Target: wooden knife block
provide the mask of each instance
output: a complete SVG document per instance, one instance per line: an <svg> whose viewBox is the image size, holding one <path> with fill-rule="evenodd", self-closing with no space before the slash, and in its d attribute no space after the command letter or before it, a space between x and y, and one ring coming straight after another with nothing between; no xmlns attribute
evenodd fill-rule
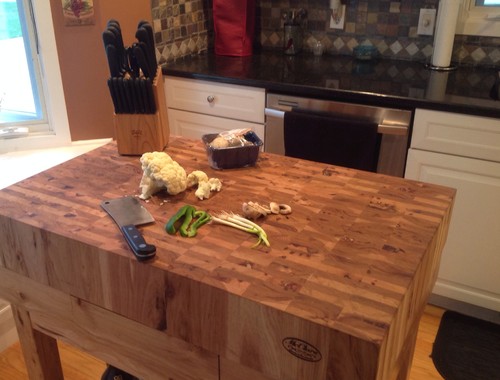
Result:
<svg viewBox="0 0 500 380"><path fill-rule="evenodd" d="M114 114L114 123L115 135L119 154L124 155L141 155L144 153L154 151L163 151L168 144L170 132L169 128L166 105L161 68L158 68L157 74L153 84L153 91L157 112L154 114Z"/></svg>

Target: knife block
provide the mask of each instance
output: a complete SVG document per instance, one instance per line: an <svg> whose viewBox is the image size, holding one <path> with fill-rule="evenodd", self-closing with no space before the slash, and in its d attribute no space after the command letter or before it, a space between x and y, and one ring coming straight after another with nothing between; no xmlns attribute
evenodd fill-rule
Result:
<svg viewBox="0 0 500 380"><path fill-rule="evenodd" d="M114 114L114 128L118 151L120 155L141 155L144 153L154 151L163 151L168 144L170 132L169 128L166 105L166 100L163 87L163 79L161 69L159 67L153 85L153 91L157 112L153 114Z"/></svg>

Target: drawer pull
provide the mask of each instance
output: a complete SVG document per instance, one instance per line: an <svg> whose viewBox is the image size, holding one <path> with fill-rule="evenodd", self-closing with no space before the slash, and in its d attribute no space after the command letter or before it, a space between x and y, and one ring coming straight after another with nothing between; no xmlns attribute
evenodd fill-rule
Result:
<svg viewBox="0 0 500 380"><path fill-rule="evenodd" d="M213 103L215 99L215 96L211 95L207 96L207 99L208 103Z"/></svg>

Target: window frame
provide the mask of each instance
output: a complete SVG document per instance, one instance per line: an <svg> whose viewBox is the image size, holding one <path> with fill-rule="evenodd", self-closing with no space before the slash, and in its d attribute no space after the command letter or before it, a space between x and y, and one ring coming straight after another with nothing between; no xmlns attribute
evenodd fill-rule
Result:
<svg viewBox="0 0 500 380"><path fill-rule="evenodd" d="M466 35L486 36L495 37L500 37L500 7L492 6L477 6L475 0L463 0L457 25L456 33ZM495 20L487 20L488 15Z"/></svg>
<svg viewBox="0 0 500 380"><path fill-rule="evenodd" d="M45 119L39 120L31 125L22 122L22 126L31 127L29 135L24 137L0 140L0 154L12 151L49 148L67 145L71 144L71 139L58 54L57 49L51 7L43 0L16 0L23 3L23 7L28 11L31 7L32 15L27 14L26 19L30 38L36 39L35 44L37 48L32 50L34 62L38 61L39 73L39 90L46 110Z"/></svg>

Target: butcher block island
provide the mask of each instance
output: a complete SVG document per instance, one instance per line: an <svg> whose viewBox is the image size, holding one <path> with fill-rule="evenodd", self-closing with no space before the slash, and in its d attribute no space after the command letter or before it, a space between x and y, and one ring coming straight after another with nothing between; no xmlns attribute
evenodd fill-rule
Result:
<svg viewBox="0 0 500 380"><path fill-rule="evenodd" d="M264 153L260 155L255 167L217 171L210 168L202 142L173 137L166 152L189 172L199 169L221 180L223 189L200 202L191 188L173 197L162 191L141 204L154 216L155 223L139 227L147 242L158 247L154 259L137 261L115 223L100 206L102 200L140 194L139 185L142 173L139 157L120 156L114 142L0 191L0 297L11 301L30 379L63 380L56 340L65 341L144 380L333 380L406 379L411 363L419 321L436 277L442 248L445 242L455 191L449 188ZM186 203L210 213L240 212L243 201L287 203L293 209L290 215L270 215L257 221L267 233L271 245L254 247L256 236L219 224L205 224L194 238L168 235L163 226Z"/></svg>

